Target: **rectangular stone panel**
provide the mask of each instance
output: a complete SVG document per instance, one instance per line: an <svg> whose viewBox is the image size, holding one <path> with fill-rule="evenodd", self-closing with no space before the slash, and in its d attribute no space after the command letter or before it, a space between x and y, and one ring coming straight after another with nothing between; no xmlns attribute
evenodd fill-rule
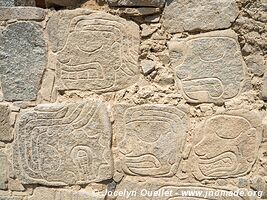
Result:
<svg viewBox="0 0 267 200"><path fill-rule="evenodd" d="M46 11L43 9L35 7L0 7L0 21L11 20L11 19L24 20L34 20L39 21L44 20L46 15Z"/></svg>
<svg viewBox="0 0 267 200"><path fill-rule="evenodd" d="M29 184L38 183L48 185L84 184L86 183L103 181L111 178L113 173L113 164L110 147L111 141L111 126L105 106L102 102L92 100L79 103L49 104L39 105L32 109L28 109L21 112L19 118L16 129L16 137L14 147L14 167L17 174L23 183Z"/></svg>
<svg viewBox="0 0 267 200"><path fill-rule="evenodd" d="M184 97L188 102L197 103L211 102L216 103L222 103L239 95L243 87L246 76L246 68L237 39L237 35L231 30L224 31L219 31L196 35L183 39L173 39L168 44L171 60L172 67L176 69L177 85L182 91Z"/></svg>
<svg viewBox="0 0 267 200"><path fill-rule="evenodd" d="M216 30L230 27L232 22L234 22L237 17L239 13L238 7L235 0L170 0L166 5L162 17L162 23L166 30L170 33L174 33L186 31L193 31L206 30L204 31L212 30Z"/></svg>
<svg viewBox="0 0 267 200"><path fill-rule="evenodd" d="M8 174L8 161L6 156L4 152L2 151L0 151L0 189L7 189L7 184L6 186ZM1 200L1 196L0 198Z"/></svg>
<svg viewBox="0 0 267 200"><path fill-rule="evenodd" d="M123 200L127 199L132 200L186 200L184 199L196 200L250 200L250 198L246 196L247 190L243 190L243 195L230 196L231 192L235 192L235 189L230 187L228 189L227 187L219 188L207 186L203 186L195 184L178 184L173 181L153 179L141 180L135 179L131 177L125 179L118 185L114 194L117 195L116 200ZM225 195L228 194L228 196Z"/></svg>
<svg viewBox="0 0 267 200"><path fill-rule="evenodd" d="M262 134L262 127L260 117L255 111L241 110L237 110L235 111L231 111L209 117L198 127L194 140L193 148L190 161L194 176L199 180L210 179L230 178L235 177L241 177L250 173L253 166L257 159L259 147L261 142Z"/></svg>
<svg viewBox="0 0 267 200"><path fill-rule="evenodd" d="M115 116L114 133L114 150L116 162L116 171L120 173L136 176L165 177L171 177L177 172L182 156L185 140L186 142L186 133L188 125L186 112L175 107L163 105L150 105L134 106L121 104L117 104L114 109Z"/></svg>
<svg viewBox="0 0 267 200"><path fill-rule="evenodd" d="M135 1L129 0L106 0L109 5L112 6L121 6L138 7L143 7L141 6L148 7L163 7L165 2L165 0L134 0Z"/></svg>
<svg viewBox="0 0 267 200"><path fill-rule="evenodd" d="M0 104L0 141L11 141L13 138L12 132L11 132L10 115L10 109L8 105L6 105Z"/></svg>
<svg viewBox="0 0 267 200"><path fill-rule="evenodd" d="M106 196L102 195L98 195L95 193L84 190L76 191L64 189L56 189L40 187L37 187L34 191L33 195L28 198L28 200L104 200Z"/></svg>
<svg viewBox="0 0 267 200"><path fill-rule="evenodd" d="M59 91L66 90L86 90L93 91L97 93L110 92L116 91L127 87L137 82L139 77L138 58L140 41L139 30L139 26L133 22L124 19L107 13L81 9L66 11L59 11L52 16L48 23L48 28L49 38L52 45L52 49L56 56L56 86Z"/></svg>
<svg viewBox="0 0 267 200"><path fill-rule="evenodd" d="M25 101L35 100L38 92L43 70L46 64L46 53L46 43L44 38L43 31L42 27L38 24L34 22L23 21L10 24L0 33L0 62L1 84L4 100L9 101L14 101L18 100Z"/></svg>

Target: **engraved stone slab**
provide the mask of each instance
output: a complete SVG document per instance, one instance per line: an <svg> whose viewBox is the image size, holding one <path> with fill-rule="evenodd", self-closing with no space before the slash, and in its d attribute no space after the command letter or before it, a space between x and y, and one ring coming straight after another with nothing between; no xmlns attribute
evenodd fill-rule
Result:
<svg viewBox="0 0 267 200"><path fill-rule="evenodd" d="M19 22L8 25L0 35L0 65L1 83L4 99L5 101L23 100L27 101L35 100L37 95L44 67L46 63L46 45L43 34L42 27L34 22Z"/></svg>
<svg viewBox="0 0 267 200"><path fill-rule="evenodd" d="M12 135L10 121L10 109L8 105L0 105L0 141L11 141L13 137Z"/></svg>
<svg viewBox="0 0 267 200"><path fill-rule="evenodd" d="M58 90L70 90L74 89L83 90L90 90L99 93L116 91L127 87L135 83L139 77L138 58L140 39L138 25L133 22L127 21L125 19L105 13L80 9L69 11L59 11L53 15L48 24L48 31L53 51L57 54L56 79L56 86Z"/></svg>
<svg viewBox="0 0 267 200"><path fill-rule="evenodd" d="M0 189L6 189L7 187L6 182L7 184L8 168L8 161L6 155L5 156L4 152L0 151Z"/></svg>
<svg viewBox="0 0 267 200"><path fill-rule="evenodd" d="M241 200L249 199L247 197L243 197L235 195L236 196L223 196L229 194L230 194L234 191L230 188L222 188L198 186L193 184L181 185L178 184L173 181L155 180L148 179L147 181L141 180L136 180L132 178L125 179L117 186L116 191L117 193L122 192L118 196L116 200L123 200L127 199L132 200L183 200L187 199L194 200ZM247 190L244 190L244 194L246 194Z"/></svg>
<svg viewBox="0 0 267 200"><path fill-rule="evenodd" d="M232 22L234 22L237 17L239 12L238 7L235 1L236 0L176 0L170 0L166 5L162 17L162 25L166 28L168 32L173 33L187 31L210 30L214 30L226 28L230 27Z"/></svg>
<svg viewBox="0 0 267 200"><path fill-rule="evenodd" d="M45 19L46 14L45 10L40 8L34 7L0 7L0 13L1 13L0 17L0 21L8 20L12 19L25 20L35 20L40 21Z"/></svg>
<svg viewBox="0 0 267 200"><path fill-rule="evenodd" d="M254 111L239 110L237 111L233 111L223 114L213 116L205 120L205 122L199 128L194 147L194 151L192 159L192 166L195 166L194 174L198 180L237 177L243 176L249 173L257 158L258 151L261 140L262 129L259 116Z"/></svg>
<svg viewBox="0 0 267 200"><path fill-rule="evenodd" d="M116 163L117 171L127 174L137 176L166 177L172 176L176 173L179 166L184 145L186 139L187 123L187 117L185 112L175 107L163 105L150 105L134 106L119 104L114 108L115 116L115 125L114 129L115 139L117 146L117 154Z"/></svg>
<svg viewBox="0 0 267 200"><path fill-rule="evenodd" d="M40 105L32 109L23 111L20 115L16 130L16 138L14 148L14 167L23 183L38 183L48 185L55 185L78 184L103 181L112 177L113 167L110 145L111 141L111 127L106 109L103 103L94 100L88 102L64 104L48 104Z"/></svg>
<svg viewBox="0 0 267 200"><path fill-rule="evenodd" d="M126 6L139 7L137 6L143 7L141 6L148 7L163 7L165 2L165 0L135 0L136 1L128 0L106 0L109 5L112 6Z"/></svg>
<svg viewBox="0 0 267 200"><path fill-rule="evenodd" d="M27 199L30 200L74 200L104 200L106 196L102 195L97 195L97 193L89 192L84 190L76 191L69 190L65 189L55 189L49 188L39 187L35 189L33 195Z"/></svg>
<svg viewBox="0 0 267 200"><path fill-rule="evenodd" d="M168 43L172 65L176 70L177 82L183 93L184 98L189 102L197 103L208 102L213 102L215 103L222 102L237 96L241 91L245 77L246 72L245 70L246 66L241 54L240 48L237 41L236 34L232 31L228 30L226 31L220 31L204 34L200 34L179 40L173 40Z"/></svg>

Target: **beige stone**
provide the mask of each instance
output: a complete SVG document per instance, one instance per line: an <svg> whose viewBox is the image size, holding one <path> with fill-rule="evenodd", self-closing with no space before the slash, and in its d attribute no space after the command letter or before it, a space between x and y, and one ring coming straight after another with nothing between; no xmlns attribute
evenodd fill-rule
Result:
<svg viewBox="0 0 267 200"><path fill-rule="evenodd" d="M135 83L139 77L138 58L140 39L138 25L133 22L127 21L125 19L105 13L88 10L79 9L70 11L59 11L53 15L48 24L48 31L53 51L57 54L56 79L56 86L58 90L70 90L74 89L83 90L89 90L97 93L110 92L116 91L127 87Z"/></svg>
<svg viewBox="0 0 267 200"><path fill-rule="evenodd" d="M214 30L226 28L230 27L232 22L234 22L237 17L239 12L238 7L235 0L172 0L167 3L162 16L162 21L163 25L168 32L173 33L181 32L185 31Z"/></svg>
<svg viewBox="0 0 267 200"><path fill-rule="evenodd" d="M127 174L137 176L166 177L173 176L177 171L182 157L182 153L186 137L186 132L188 127L187 116L186 112L175 107L163 105L151 105L133 106L120 104L115 106L114 110L115 114L115 123L114 128L115 146L117 151L116 160L117 171Z"/></svg>
<svg viewBox="0 0 267 200"><path fill-rule="evenodd" d="M85 190L75 191L64 189L56 189L40 187L37 187L34 191L33 195L28 198L28 200L104 200L105 198L104 194L98 194L93 192L89 192Z"/></svg>
<svg viewBox="0 0 267 200"><path fill-rule="evenodd" d="M219 103L235 97L239 95L243 86L246 73L246 66L242 57L236 34L230 30L219 31L191 36L185 39L173 39L168 44L172 66L176 69L177 84L182 90L184 98L189 102L198 103L210 102Z"/></svg>
<svg viewBox="0 0 267 200"><path fill-rule="evenodd" d="M206 179L213 179L235 177L240 177L249 173L257 158L262 135L262 127L259 115L255 111L239 110L229 111L223 114L217 115L207 118L203 124L198 129L195 139L191 161L194 169L193 173L197 179L201 180Z"/></svg>
<svg viewBox="0 0 267 200"><path fill-rule="evenodd" d="M206 200L247 200L247 197L235 196L230 196L231 193L235 191L233 188L229 188L225 187L221 188L212 187L193 184L178 184L172 181L167 181L155 179L149 179L145 181L143 180L136 180L132 178L127 178L121 182L117 187L114 193L117 197L117 200L123 200L127 199L132 200L180 200L190 199L195 200L201 199ZM244 194L246 194L247 190L243 190Z"/></svg>
<svg viewBox="0 0 267 200"><path fill-rule="evenodd" d="M21 112L18 121L16 129L16 137L14 147L14 168L21 181L28 184L37 183L50 185L84 184L84 183L104 181L111 178L113 174L113 164L110 147L111 139L111 127L105 105L98 101L92 100L90 101L77 103L49 104L39 105L32 109L28 109Z"/></svg>
<svg viewBox="0 0 267 200"><path fill-rule="evenodd" d="M10 109L8 105L2 105L4 104L0 105L0 141L11 141L13 138L12 132L11 132L10 115Z"/></svg>
<svg viewBox="0 0 267 200"><path fill-rule="evenodd" d="M46 11L43 9L35 7L0 7L0 13L1 13L0 17L0 21L15 19L20 20L35 20L39 21L44 20L46 15Z"/></svg>
<svg viewBox="0 0 267 200"><path fill-rule="evenodd" d="M8 170L8 161L6 156L4 152L2 151L0 151L0 189L6 189L7 187L6 182L7 184Z"/></svg>
<svg viewBox="0 0 267 200"><path fill-rule="evenodd" d="M133 0L135 1L131 0L106 0L109 5L112 6L127 6L140 7L144 6L145 7L163 7L165 2L165 0Z"/></svg>

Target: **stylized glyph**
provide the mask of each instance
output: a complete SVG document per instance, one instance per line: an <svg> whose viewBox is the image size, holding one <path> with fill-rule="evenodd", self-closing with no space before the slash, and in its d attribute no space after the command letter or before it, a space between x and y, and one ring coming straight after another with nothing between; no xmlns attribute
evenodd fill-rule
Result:
<svg viewBox="0 0 267 200"><path fill-rule="evenodd" d="M241 111L239 112L229 114L217 115L207 119L199 132L197 141L194 147L194 155L192 159L196 162L196 168L194 174L199 179L208 179L219 178L238 177L249 173L256 159L259 146L261 139L261 127L256 114L252 112Z"/></svg>
<svg viewBox="0 0 267 200"><path fill-rule="evenodd" d="M186 137L187 123L186 113L176 108L176 107L160 105L148 105L123 108L123 105L118 105L115 112L117 113L115 131L117 130L117 139L120 159L121 163L120 164L123 172L127 174L139 176L165 177L172 176L176 173L179 166ZM117 129L119 126L122 128Z"/></svg>
<svg viewBox="0 0 267 200"><path fill-rule="evenodd" d="M100 181L108 179L112 177L112 160L110 147L111 133L111 127L108 116L103 103L96 101L88 101L88 102L64 104L55 104L39 105L33 109L27 110L22 112L16 129L16 141L14 147L14 162L15 168L22 180L26 183L39 183L49 185L58 185L86 183L94 181Z"/></svg>
<svg viewBox="0 0 267 200"><path fill-rule="evenodd" d="M168 43L173 68L176 68L176 73L178 85L182 90L183 94L187 101L196 103L207 102L212 102L217 103L236 97L241 91L245 76L245 65L241 53L240 48L237 42L235 33L228 30L226 31L220 31L188 37L189 38L178 40L174 40Z"/></svg>
<svg viewBox="0 0 267 200"><path fill-rule="evenodd" d="M138 62L139 44L140 44L139 29L138 25L134 23L113 15L105 13L79 9L74 11L61 11L53 15L48 24L48 30L51 42L53 46L53 50L56 54L58 66L56 68L56 85L58 90L69 90L73 89L82 90L89 90L99 93L116 91L128 87L137 81L139 76Z"/></svg>

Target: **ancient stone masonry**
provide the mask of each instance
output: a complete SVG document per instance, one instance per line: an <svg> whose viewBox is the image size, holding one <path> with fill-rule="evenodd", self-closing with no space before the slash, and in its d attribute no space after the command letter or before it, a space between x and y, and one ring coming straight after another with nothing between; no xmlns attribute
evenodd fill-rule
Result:
<svg viewBox="0 0 267 200"><path fill-rule="evenodd" d="M267 47L267 4L264 0L39 0L0 0L0 200L182 200L186 199L221 200L248 200L267 199L267 76L266 71Z"/></svg>

